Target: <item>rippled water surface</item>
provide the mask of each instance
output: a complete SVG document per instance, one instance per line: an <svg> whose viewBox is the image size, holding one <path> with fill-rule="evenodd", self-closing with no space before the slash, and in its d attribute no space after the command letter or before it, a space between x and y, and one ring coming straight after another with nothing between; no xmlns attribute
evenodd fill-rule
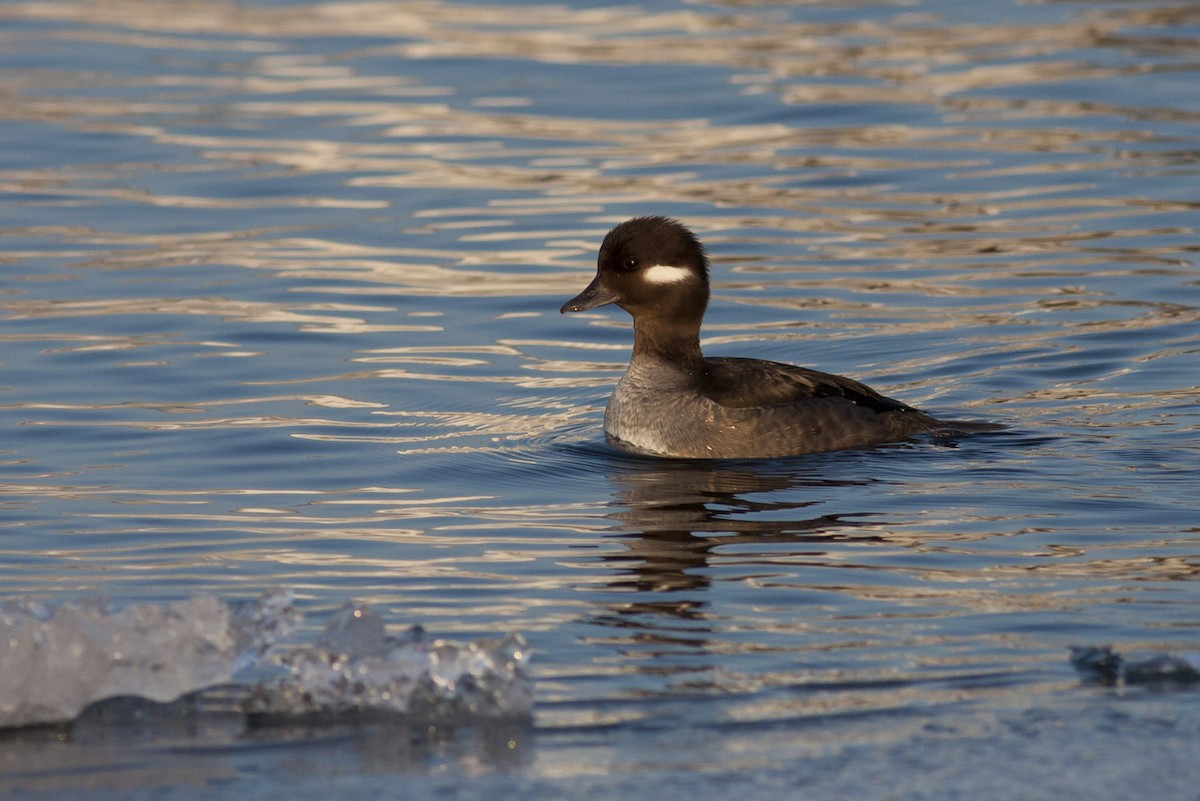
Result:
<svg viewBox="0 0 1200 801"><path fill-rule="evenodd" d="M0 744L0 791L9 796L300 798L331 791L354 797L793 798L1194 798L1200 775L1200 697L1194 689L1116 692L1081 683L1066 660L1068 645L1110 643L1123 650L1188 651L1200 641L1200 419L1196 405L1200 371L1200 13L1193 2L647 2L630 5L435 2L13 2L0 5L0 598L111 598L117 604L293 590L313 626L353 598L389 619L460 639L520 631L532 644L536 707L531 724L423 734L358 726L255 732L218 717L198 728L134 731L81 722L68 738L10 737ZM708 243L715 291L703 342L708 353L754 355L847 374L941 416L1001 421L999 433L784 460L706 463L631 458L603 445L601 410L629 354L629 318L614 308L563 318L557 308L589 281L599 240L616 221L647 212L681 217Z"/></svg>

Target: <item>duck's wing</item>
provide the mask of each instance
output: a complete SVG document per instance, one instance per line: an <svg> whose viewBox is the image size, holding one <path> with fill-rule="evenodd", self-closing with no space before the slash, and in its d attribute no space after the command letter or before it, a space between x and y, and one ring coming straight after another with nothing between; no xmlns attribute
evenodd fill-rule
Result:
<svg viewBox="0 0 1200 801"><path fill-rule="evenodd" d="M880 394L866 385L845 377L783 363L755 359L718 357L704 359L705 370L702 382L702 392L719 405L732 408L781 406L816 399L842 398L859 407L881 413L895 411L917 411L904 404Z"/></svg>

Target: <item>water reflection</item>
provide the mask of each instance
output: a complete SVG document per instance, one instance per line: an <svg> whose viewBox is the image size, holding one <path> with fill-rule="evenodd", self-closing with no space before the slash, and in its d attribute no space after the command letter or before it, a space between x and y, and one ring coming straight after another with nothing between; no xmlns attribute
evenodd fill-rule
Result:
<svg viewBox="0 0 1200 801"><path fill-rule="evenodd" d="M12 172L5 187L52 204L111 202L201 208L313 207L382 210L397 202L394 193L364 198L359 188L531 191L542 197L497 199L492 205L412 209L435 225L507 224L514 215L551 211L557 203L598 212L614 201L672 203L687 201L785 211L782 226L795 231L869 234L882 219L922 224L932 217L990 229L1020 230L1023 213L1036 208L1038 225L1120 216L1148 201L1143 196L1105 197L1090 190L1110 171L1157 171L1195 159L1195 149L1140 124L1146 120L1195 122L1183 97L1178 108L1116 105L1096 99L1037 98L1039 86L1090 85L1156 70L1190 72L1182 42L1140 28L1158 17L1142 8L1064 15L1054 24L955 24L919 14L812 24L797 12L740 6L728 13L548 7L538 12L543 29L532 33L503 6L473 5L468 16L452 3L315 3L299 14L283 8L152 2L122 7L33 3L8 4L1 14L15 21L53 21L66 27L56 38L107 41L150 53L172 50L165 74L148 77L106 72L36 71L11 77L7 116L116 132L170 148L197 150L203 166L156 168L247 171L246 179L273 183L287 176L325 174L345 177L339 195L273 191L262 197L185 195L110 183L133 164ZM695 116L621 119L512 111L530 98L486 96L452 103L466 89L423 84L412 65L462 58L516 58L546 65L700 64L737 71L732 80L743 94L768 93L802 109L821 104L874 108L900 105L935 110L934 118L884 124L812 125L785 113L755 124ZM211 45L194 35L233 33L231 75L211 76L199 68ZM320 32L384 42L328 53L279 53ZM263 127L336 119L344 130L380 132L365 142L305 124L305 135L256 135ZM914 171L950 177L928 192L897 190L891 177ZM1054 153L1051 160L1012 162L1007 154ZM140 103L121 95L148 86L158 93ZM1045 178L1059 173L1083 176L1070 183ZM180 124L211 114L219 124ZM1099 118L1111 122L1100 130L1085 123ZM107 91L76 96L99 83ZM1026 125L1051 117L1058 125ZM1150 68L1139 52L1159 59ZM264 164L285 173L264 174Z"/></svg>
<svg viewBox="0 0 1200 801"><path fill-rule="evenodd" d="M156 705L121 698L96 704L70 725L0 732L0 792L11 793L126 792L163 785L203 786L232 781L249 771L267 771L288 776L325 779L376 775L502 772L529 766L534 756L532 726L527 722L494 721L475 725L409 726L402 721L320 722L266 726L249 724L241 713L221 713L207 707L220 700L200 697L174 704Z"/></svg>
<svg viewBox="0 0 1200 801"><path fill-rule="evenodd" d="M781 491L806 488L817 489L870 485L870 479L827 480L816 477L814 468L790 467L785 464L660 462L648 459L624 463L612 476L615 488L611 518L619 522L627 552L605 556L617 575L611 586L644 591L665 592L706 587L711 580L710 561L715 552L727 545L750 546L776 543L809 544L820 554L822 544L861 538L851 531L859 524L854 513L804 514L821 502L805 499L789 500L797 495ZM864 541L878 540L873 534L862 534ZM660 605L664 602L650 599L648 603Z"/></svg>

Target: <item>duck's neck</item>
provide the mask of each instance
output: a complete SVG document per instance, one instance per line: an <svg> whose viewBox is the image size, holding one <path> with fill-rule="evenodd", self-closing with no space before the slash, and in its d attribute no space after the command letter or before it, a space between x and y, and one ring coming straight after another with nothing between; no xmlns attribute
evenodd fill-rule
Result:
<svg viewBox="0 0 1200 801"><path fill-rule="evenodd" d="M689 374L698 375L703 369L703 359L699 342L699 324L659 320L649 321L634 319L634 343L631 361L656 360L665 362L673 367Z"/></svg>

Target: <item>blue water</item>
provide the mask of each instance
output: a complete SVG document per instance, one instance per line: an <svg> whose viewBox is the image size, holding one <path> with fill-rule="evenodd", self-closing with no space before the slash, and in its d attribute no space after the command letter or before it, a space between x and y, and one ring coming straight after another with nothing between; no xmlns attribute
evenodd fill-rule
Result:
<svg viewBox="0 0 1200 801"><path fill-rule="evenodd" d="M0 597L158 602L205 593L237 600L280 586L294 591L313 628L351 598L369 604L392 622L462 639L519 631L532 643L537 705L531 723L401 735L384 725L250 731L235 717L180 731L81 723L65 740L18 736L0 743L0 790L9 797L293 798L314 794L477 798L1058 798L1193 797L1200 774L1200 704L1195 691L1115 691L1083 684L1067 662L1068 645L1110 643L1122 651L1185 651L1198 647L1200 300L1199 14L1189 2L821 4L663 2L627 6L454 3L3 3L0 12ZM629 319L615 308L561 318L556 309L589 281L599 240L618 221L645 212L679 216L708 244L715 278L704 349L799 363L852 376L941 417L997 420L1003 432L785 460L693 464L628 457L603 445L601 410L629 354Z"/></svg>

